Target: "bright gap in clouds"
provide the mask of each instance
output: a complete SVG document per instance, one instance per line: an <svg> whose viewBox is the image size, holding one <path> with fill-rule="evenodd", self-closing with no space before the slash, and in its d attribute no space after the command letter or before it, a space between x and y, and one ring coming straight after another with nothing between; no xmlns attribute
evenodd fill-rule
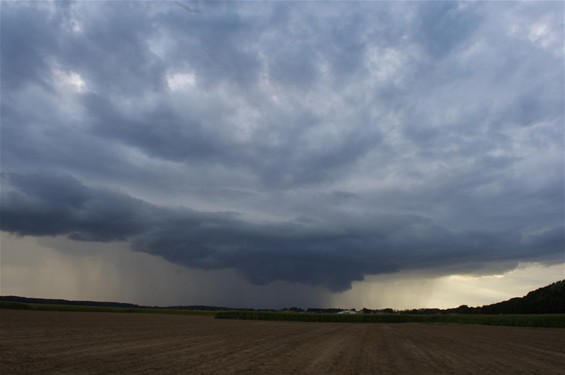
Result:
<svg viewBox="0 0 565 375"><path fill-rule="evenodd" d="M500 274L479 276L471 275L461 275L431 276L415 272L401 272L393 275L371 276L364 281L354 283L351 290L333 295L333 305L344 307L356 307L379 306L378 308L410 309L417 308L448 308L457 307L464 304L470 306L480 306L499 302L516 297L521 297L531 291L565 278L565 263L546 265L534 263L521 263L517 268Z"/></svg>

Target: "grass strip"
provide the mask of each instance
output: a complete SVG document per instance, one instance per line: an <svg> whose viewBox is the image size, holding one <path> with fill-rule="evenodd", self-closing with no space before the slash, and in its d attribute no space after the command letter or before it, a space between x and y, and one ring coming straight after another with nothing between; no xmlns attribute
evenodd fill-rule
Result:
<svg viewBox="0 0 565 375"><path fill-rule="evenodd" d="M24 310L47 311L89 312L100 312L123 313L141 313L162 314L185 315L206 315L211 316L216 315L217 311L186 310L180 309L146 308L113 307L99 306L77 305L40 304L36 304L16 302L0 301L0 309L13 309Z"/></svg>
<svg viewBox="0 0 565 375"><path fill-rule="evenodd" d="M443 314L425 315L403 314L355 314L355 315L299 313L258 312L250 311L225 311L216 313L215 318L220 319L261 320L282 321L321 322L346 323L433 323L456 324L472 324L505 326L565 328L565 314L543 314L511 315L471 315Z"/></svg>

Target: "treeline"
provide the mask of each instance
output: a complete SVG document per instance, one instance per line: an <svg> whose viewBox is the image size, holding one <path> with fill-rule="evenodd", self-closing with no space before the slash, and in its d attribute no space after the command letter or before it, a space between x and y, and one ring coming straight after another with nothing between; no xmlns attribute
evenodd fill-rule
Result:
<svg viewBox="0 0 565 375"><path fill-rule="evenodd" d="M526 296L513 298L499 303L477 307L471 307L464 305L454 308L445 309L433 308L429 308L397 310L391 308L379 309L370 309L364 308L357 313L366 314L398 314L421 315L446 314L565 314L565 280L562 280L528 293ZM293 307L281 311L296 312L327 313L336 313L346 310L333 308L326 309L320 308L311 308L304 310Z"/></svg>
<svg viewBox="0 0 565 375"><path fill-rule="evenodd" d="M4 302L8 302L32 304L58 305L73 306L107 307L110 308L124 308L147 309L178 310L212 311L246 310L249 309L240 309L224 307L198 305L176 306L168 306L164 307L160 306L147 306L128 303L111 302L82 300L76 301L77 300L55 299L33 298L15 296L0 296L0 301Z"/></svg>
<svg viewBox="0 0 565 375"><path fill-rule="evenodd" d="M404 310L394 312L402 314L561 314L565 313L565 280L562 280L530 292L526 296L513 298L503 302L477 307L471 307L463 305L456 308L444 309L433 308ZM384 310L368 310L368 313L381 312L386 310L390 311L393 309L386 309Z"/></svg>
<svg viewBox="0 0 565 375"><path fill-rule="evenodd" d="M145 306L127 303L90 301L76 301L60 299L53 299L31 298L15 296L0 296L0 301L17 303L97 307L141 309L200 311L204 312L225 311L270 312L297 313L326 314L335 314L343 312L354 312L367 315L396 314L423 315L454 314L462 315L469 314L565 314L565 279L533 291L524 296L493 304L479 307L471 307L463 305L456 308L444 309L432 308L401 310L395 310L391 308L379 309L369 309L365 308L361 310L336 308L310 308L304 309L297 307L289 307L278 310L270 309L236 308L200 305L172 306L163 307L153 306Z"/></svg>
<svg viewBox="0 0 565 375"><path fill-rule="evenodd" d="M509 300L485 306L480 307L478 313L487 314L538 314L565 313L565 279L530 292L526 296L519 298L513 298ZM473 309L469 308L471 314Z"/></svg>
<svg viewBox="0 0 565 375"><path fill-rule="evenodd" d="M28 297L12 296L0 296L0 301L21 303L36 304L62 305L81 306L109 307L126 308L137 308L142 307L136 304L113 302L85 301L79 301L60 299L29 298Z"/></svg>

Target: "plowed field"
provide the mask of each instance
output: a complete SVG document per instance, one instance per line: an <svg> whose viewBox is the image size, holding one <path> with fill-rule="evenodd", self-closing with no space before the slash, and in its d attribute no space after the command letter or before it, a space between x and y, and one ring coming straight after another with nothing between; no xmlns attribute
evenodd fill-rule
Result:
<svg viewBox="0 0 565 375"><path fill-rule="evenodd" d="M158 373L215 374L517 374L563 374L565 367L565 330L461 325L405 324L351 324L220 320L209 317L177 315L98 313L0 310L0 374L55 373L59 374Z"/></svg>

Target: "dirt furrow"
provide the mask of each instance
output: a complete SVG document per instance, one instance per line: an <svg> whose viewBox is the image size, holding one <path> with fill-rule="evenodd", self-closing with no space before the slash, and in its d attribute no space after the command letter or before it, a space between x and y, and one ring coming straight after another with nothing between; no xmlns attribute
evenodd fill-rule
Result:
<svg viewBox="0 0 565 375"><path fill-rule="evenodd" d="M252 321L221 321L209 317L136 314L88 313L0 310L0 372L8 374L27 374L31 373L54 374L156 373L217 374L492 374L561 374L565 364L565 330L503 327L419 324L354 324Z"/></svg>

